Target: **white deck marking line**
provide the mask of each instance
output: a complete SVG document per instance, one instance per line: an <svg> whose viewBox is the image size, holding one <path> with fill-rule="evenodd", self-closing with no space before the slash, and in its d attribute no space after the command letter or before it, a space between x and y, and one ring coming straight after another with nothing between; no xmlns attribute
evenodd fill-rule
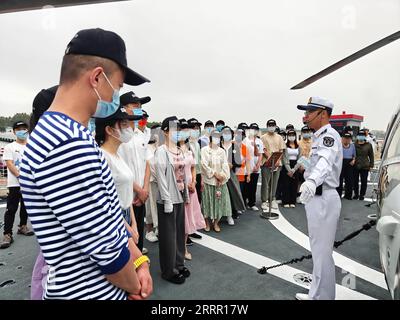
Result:
<svg viewBox="0 0 400 320"><path fill-rule="evenodd" d="M337 266L357 276L386 290L387 288L383 273L373 269L361 264L334 251L333 256L336 266ZM270 220L273 226L283 234L293 241L310 251L310 247L309 240L308 236L296 228L281 214L280 215L279 219L274 220Z"/></svg>
<svg viewBox="0 0 400 320"><path fill-rule="evenodd" d="M214 251L218 252L238 261L242 262L257 269L264 265L268 266L280 263L279 261L276 261L264 256L247 250L202 233L202 239L191 239L195 242ZM293 276L298 273L307 273L303 271L289 266L282 266L282 267L271 269L268 273L291 283L307 289L309 288L308 286L295 282ZM372 297L348 288L344 286L336 284L336 300L377 300ZM261 282L263 276L259 274ZM255 274L256 270L254 270Z"/></svg>

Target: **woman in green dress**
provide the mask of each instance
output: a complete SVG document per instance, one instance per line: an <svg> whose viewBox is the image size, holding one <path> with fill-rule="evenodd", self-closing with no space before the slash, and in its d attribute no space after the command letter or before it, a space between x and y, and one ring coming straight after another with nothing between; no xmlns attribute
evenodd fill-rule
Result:
<svg viewBox="0 0 400 320"><path fill-rule="evenodd" d="M202 196L202 211L204 215L206 223L205 231L210 231L211 225L216 232L220 232L219 222L222 217L231 217L232 212L229 194L227 186L227 182L230 177L230 171L227 158L226 153L220 146L221 137L221 133L215 130L210 134L210 145L202 148L201 153L201 162L202 176L204 183L204 190Z"/></svg>

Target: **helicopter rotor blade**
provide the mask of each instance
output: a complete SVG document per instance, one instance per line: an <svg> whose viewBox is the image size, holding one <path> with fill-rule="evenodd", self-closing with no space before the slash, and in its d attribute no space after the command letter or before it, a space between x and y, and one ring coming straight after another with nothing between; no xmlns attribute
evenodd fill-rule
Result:
<svg viewBox="0 0 400 320"><path fill-rule="evenodd" d="M315 74L301 82L291 88L291 90L302 89L314 82L337 70L374 51L390 43L399 39L400 37L400 30L366 47L337 62L321 71Z"/></svg>

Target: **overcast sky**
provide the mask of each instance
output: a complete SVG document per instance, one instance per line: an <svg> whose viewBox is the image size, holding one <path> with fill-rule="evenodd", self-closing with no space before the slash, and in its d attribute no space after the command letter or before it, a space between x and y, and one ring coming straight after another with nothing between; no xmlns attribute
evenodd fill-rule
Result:
<svg viewBox="0 0 400 320"><path fill-rule="evenodd" d="M373 129L385 129L388 121L400 102L400 41L392 43L301 90L291 91L290 87L346 56L400 29L400 0L282 0L278 1L256 0L140 0L123 2L0 14L0 115L8 116L18 112L30 112L33 98L39 90L57 84L65 46L79 29L99 27L117 32L126 41L129 66L150 79L151 83L135 87L125 86L121 92L133 90L140 96L151 95L152 101L144 107L150 115L150 120L160 120L169 115L188 118L195 117L202 121L223 119L232 126L240 122L258 122L262 127L269 118L275 118L281 127L291 122L300 129L302 113L295 108L297 104L306 103L310 95L317 95L328 98L335 104L334 114L343 112L360 114L365 117L365 125Z"/></svg>

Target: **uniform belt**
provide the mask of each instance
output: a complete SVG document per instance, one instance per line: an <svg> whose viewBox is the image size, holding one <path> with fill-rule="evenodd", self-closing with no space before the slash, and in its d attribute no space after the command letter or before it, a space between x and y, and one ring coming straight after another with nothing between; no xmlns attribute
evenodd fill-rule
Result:
<svg viewBox="0 0 400 320"><path fill-rule="evenodd" d="M324 190L325 191L332 190L336 190L336 188L332 188L325 185L324 187L324 185L320 185L320 186L316 188L316 192L315 195L317 196L321 196Z"/></svg>

